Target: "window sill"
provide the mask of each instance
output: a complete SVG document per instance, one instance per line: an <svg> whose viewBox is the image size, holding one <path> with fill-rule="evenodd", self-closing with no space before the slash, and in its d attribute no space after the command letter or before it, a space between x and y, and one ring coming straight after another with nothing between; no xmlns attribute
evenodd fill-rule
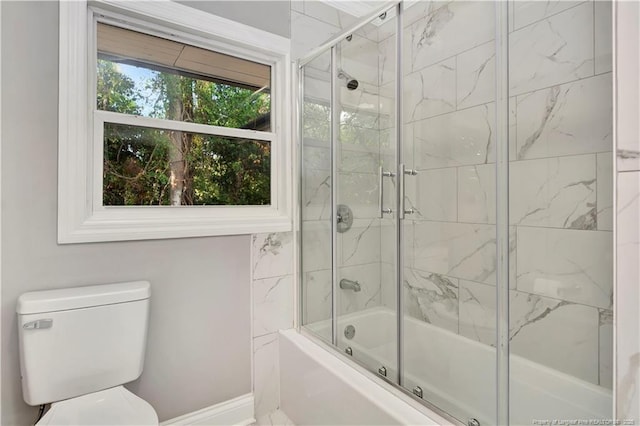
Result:
<svg viewBox="0 0 640 426"><path fill-rule="evenodd" d="M272 232L284 232L292 230L291 218L284 216L271 216L267 215L239 218L221 218L193 217L186 221L181 217L169 218L150 217L142 218L116 218L111 215L103 217L97 215L73 226L67 226L59 222L58 244L102 242L183 238L250 234Z"/></svg>

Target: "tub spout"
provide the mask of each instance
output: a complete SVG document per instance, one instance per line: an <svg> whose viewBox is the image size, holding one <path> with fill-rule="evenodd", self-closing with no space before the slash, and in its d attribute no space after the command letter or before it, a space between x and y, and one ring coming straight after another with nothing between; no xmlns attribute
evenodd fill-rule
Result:
<svg viewBox="0 0 640 426"><path fill-rule="evenodd" d="M359 283L358 282L343 278L343 279L340 280L340 288L343 289L354 290L352 291L357 292L361 291L361 287Z"/></svg>

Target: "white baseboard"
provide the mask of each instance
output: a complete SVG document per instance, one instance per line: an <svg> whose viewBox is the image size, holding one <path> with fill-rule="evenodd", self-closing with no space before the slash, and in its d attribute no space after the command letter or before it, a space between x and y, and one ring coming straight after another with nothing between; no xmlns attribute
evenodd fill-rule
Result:
<svg viewBox="0 0 640 426"><path fill-rule="evenodd" d="M160 424L162 426L229 426L233 425L240 426L246 426L255 423L254 412L254 396L250 393L209 407L165 421Z"/></svg>

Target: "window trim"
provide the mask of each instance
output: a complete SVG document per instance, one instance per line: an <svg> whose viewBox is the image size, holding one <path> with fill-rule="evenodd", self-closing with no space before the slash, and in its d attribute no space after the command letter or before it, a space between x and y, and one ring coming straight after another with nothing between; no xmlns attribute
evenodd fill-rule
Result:
<svg viewBox="0 0 640 426"><path fill-rule="evenodd" d="M87 1L60 2L58 212L58 243L72 243L173 238L291 231L292 226L292 176L290 107L290 41L285 38L173 2L136 2L100 0L88 7ZM97 110L95 106L96 72L94 63L96 56L95 23L99 21L172 39L196 46L267 64L272 67L272 128L270 132L227 128L143 117ZM105 119L109 122L149 127L176 129L269 141L271 146L271 206L102 206L102 124Z"/></svg>

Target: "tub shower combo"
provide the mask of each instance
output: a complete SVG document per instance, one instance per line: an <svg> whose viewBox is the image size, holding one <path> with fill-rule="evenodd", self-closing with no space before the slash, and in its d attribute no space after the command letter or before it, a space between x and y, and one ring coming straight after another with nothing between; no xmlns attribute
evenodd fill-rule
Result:
<svg viewBox="0 0 640 426"><path fill-rule="evenodd" d="M325 343L435 412L467 425L530 424L535 420L612 418L612 249L612 113L611 6L609 2L535 2L420 1L389 4L299 61L300 251L300 322L302 332Z"/></svg>

